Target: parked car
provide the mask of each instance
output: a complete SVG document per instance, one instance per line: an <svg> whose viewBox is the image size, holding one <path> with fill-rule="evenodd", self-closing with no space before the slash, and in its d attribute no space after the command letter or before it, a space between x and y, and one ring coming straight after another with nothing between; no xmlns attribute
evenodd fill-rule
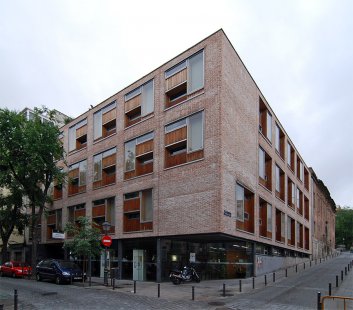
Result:
<svg viewBox="0 0 353 310"><path fill-rule="evenodd" d="M9 261L0 266L0 276L6 275L11 276L14 278L19 277L27 276L31 274L31 267L24 263L20 262L13 261Z"/></svg>
<svg viewBox="0 0 353 310"><path fill-rule="evenodd" d="M65 282L68 283L72 281L82 281L84 276L84 275L80 267L76 264L74 262L61 260L51 259L43 259L36 267L36 280L39 281L46 279L55 281L56 284L60 284Z"/></svg>

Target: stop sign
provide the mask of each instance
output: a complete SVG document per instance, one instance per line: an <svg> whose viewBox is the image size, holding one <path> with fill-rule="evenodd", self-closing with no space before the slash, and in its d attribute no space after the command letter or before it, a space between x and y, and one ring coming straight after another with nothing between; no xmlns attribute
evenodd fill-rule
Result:
<svg viewBox="0 0 353 310"><path fill-rule="evenodd" d="M107 236L103 236L101 241L104 246L106 247L110 247L112 243L112 239L111 237L106 235Z"/></svg>

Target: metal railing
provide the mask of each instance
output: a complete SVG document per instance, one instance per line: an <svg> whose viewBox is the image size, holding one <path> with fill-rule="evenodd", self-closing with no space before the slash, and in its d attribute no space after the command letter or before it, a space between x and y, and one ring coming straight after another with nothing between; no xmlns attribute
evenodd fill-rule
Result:
<svg viewBox="0 0 353 310"><path fill-rule="evenodd" d="M346 310L347 308L347 300L349 301L350 305L353 305L353 297L337 296L323 296L321 299L321 310L324 310L325 308L325 301L330 300L334 301L335 299L338 300L343 300L343 308L336 308L338 309L342 309ZM331 309L331 306L330 308L327 309Z"/></svg>

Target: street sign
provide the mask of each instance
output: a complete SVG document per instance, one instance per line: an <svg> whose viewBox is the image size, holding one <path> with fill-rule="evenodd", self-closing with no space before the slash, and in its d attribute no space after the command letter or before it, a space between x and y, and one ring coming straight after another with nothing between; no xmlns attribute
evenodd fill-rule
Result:
<svg viewBox="0 0 353 310"><path fill-rule="evenodd" d="M112 239L111 237L106 235L107 236L103 236L101 241L104 246L106 247L110 247L112 243Z"/></svg>

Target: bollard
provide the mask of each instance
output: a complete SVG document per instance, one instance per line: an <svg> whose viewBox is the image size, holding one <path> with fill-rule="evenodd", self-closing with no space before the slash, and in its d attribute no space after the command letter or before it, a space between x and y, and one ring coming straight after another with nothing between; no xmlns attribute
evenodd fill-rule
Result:
<svg viewBox="0 0 353 310"><path fill-rule="evenodd" d="M320 259L320 265L321 263L321 257Z"/></svg>
<svg viewBox="0 0 353 310"><path fill-rule="evenodd" d="M330 282L329 284L329 296L333 295L332 294L332 286Z"/></svg>
<svg viewBox="0 0 353 310"><path fill-rule="evenodd" d="M317 263L317 259L315 259L315 266Z"/></svg>
<svg viewBox="0 0 353 310"><path fill-rule="evenodd" d="M160 283L158 283L157 290L157 297L160 298Z"/></svg>
<svg viewBox="0 0 353 310"><path fill-rule="evenodd" d="M304 270L305 270L305 266L306 267L304 262L303 268L304 266Z"/></svg>
<svg viewBox="0 0 353 310"><path fill-rule="evenodd" d="M223 283L223 297L225 297L225 283Z"/></svg>
<svg viewBox="0 0 353 310"><path fill-rule="evenodd" d="M311 268L312 261L310 261L310 266Z"/></svg>
<svg viewBox="0 0 353 310"><path fill-rule="evenodd" d="M239 283L239 292L242 292L242 281L240 278Z"/></svg>
<svg viewBox="0 0 353 310"><path fill-rule="evenodd" d="M345 275L347 275L347 267L345 267Z"/></svg>
<svg viewBox="0 0 353 310"><path fill-rule="evenodd" d="M317 309L320 310L321 310L321 294L319 291L317 294Z"/></svg>
<svg viewBox="0 0 353 310"><path fill-rule="evenodd" d="M196 287L192 286L192 299L193 301L195 297L194 288ZM225 288L224 290L224 297L225 295Z"/></svg>
<svg viewBox="0 0 353 310"><path fill-rule="evenodd" d="M253 277L252 282L253 289L255 289L255 277Z"/></svg>
<svg viewBox="0 0 353 310"><path fill-rule="evenodd" d="M341 271L341 281L343 281L343 271Z"/></svg>
<svg viewBox="0 0 353 310"><path fill-rule="evenodd" d="M18 308L18 296L17 289L15 289L14 292L14 310L17 310Z"/></svg>
<svg viewBox="0 0 353 310"><path fill-rule="evenodd" d="M286 267L285 272L285 277L288 277L288 271Z"/></svg>
<svg viewBox="0 0 353 310"><path fill-rule="evenodd" d="M0 304L0 310L3 310L4 309L4 305L2 304Z"/></svg>
<svg viewBox="0 0 353 310"><path fill-rule="evenodd" d="M134 294L136 294L136 281L134 281Z"/></svg>
<svg viewBox="0 0 353 310"><path fill-rule="evenodd" d="M273 282L275 282L275 272L273 272Z"/></svg>
<svg viewBox="0 0 353 310"><path fill-rule="evenodd" d="M337 274L336 277L336 287L338 287L339 278Z"/></svg>
<svg viewBox="0 0 353 310"><path fill-rule="evenodd" d="M298 271L298 265L296 265L296 274Z"/></svg>
<svg viewBox="0 0 353 310"><path fill-rule="evenodd" d="M348 273L350 270L350 264L348 264Z"/></svg>
<svg viewBox="0 0 353 310"><path fill-rule="evenodd" d="M265 285L266 287L267 283L267 275L264 275Z"/></svg>
<svg viewBox="0 0 353 310"><path fill-rule="evenodd" d="M115 278L113 278L113 282L112 287L113 285L112 289L115 290Z"/></svg>

